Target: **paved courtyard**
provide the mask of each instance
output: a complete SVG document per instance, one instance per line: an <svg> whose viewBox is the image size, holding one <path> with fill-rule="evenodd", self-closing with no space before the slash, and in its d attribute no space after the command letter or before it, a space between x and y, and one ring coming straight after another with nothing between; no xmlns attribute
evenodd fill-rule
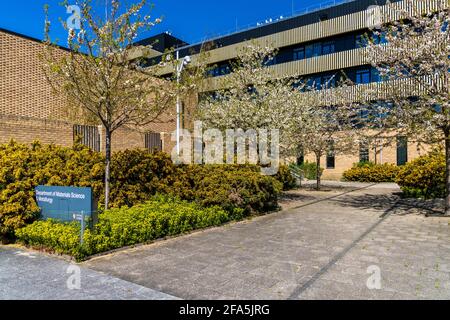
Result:
<svg viewBox="0 0 450 320"><path fill-rule="evenodd" d="M424 213L433 213L433 210L413 208L419 204L398 199L396 186L390 185L348 185L342 189L332 189L320 192L302 191L291 193L283 200L285 211L247 221L135 248L96 258L83 263L84 267L96 270L138 285L186 299L450 299L450 218L424 217Z"/></svg>
<svg viewBox="0 0 450 320"><path fill-rule="evenodd" d="M66 261L39 253L8 246L0 246L0 300L12 300L16 299L37 300L91 300L95 299L108 300L158 300L175 299L173 297L142 286L91 270L71 264ZM79 281L73 277L79 275Z"/></svg>

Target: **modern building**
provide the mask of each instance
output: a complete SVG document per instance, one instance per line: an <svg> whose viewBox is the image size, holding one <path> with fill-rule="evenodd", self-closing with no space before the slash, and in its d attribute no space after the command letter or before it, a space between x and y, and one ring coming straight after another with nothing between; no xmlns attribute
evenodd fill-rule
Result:
<svg viewBox="0 0 450 320"><path fill-rule="evenodd" d="M19 142L28 143L38 140L44 143L52 143L65 146L72 146L75 139L79 136L83 143L99 151L104 150L104 132L101 126L86 125L82 119L68 121L65 102L53 92L46 80L42 68L42 62L38 56L44 51L42 41L4 29L0 29L0 143L4 143L13 139ZM171 134L175 129L175 106L170 110L159 121L144 128L122 128L113 134L113 151L134 148L161 149L170 152L174 144L171 140ZM59 47L59 55L67 54L67 49ZM153 49L153 54L160 55L161 53Z"/></svg>
<svg viewBox="0 0 450 320"><path fill-rule="evenodd" d="M374 100L382 98L382 92L390 85L382 81L377 71L364 59L365 35L370 32L370 27L377 23L380 14L386 16L393 21L399 17L387 6L397 6L404 9L406 4L400 0L335 0L331 6L287 18L282 17L259 24L252 28L191 45L184 45L182 40L172 41L173 46L159 49L177 51L180 58L188 56L195 62L203 48L208 48L208 62L213 68L204 91L210 92L222 88L221 79L232 71L232 63L241 48L252 41L264 46L269 45L278 49L278 54L268 67L278 77L301 77L319 90L334 90L340 77L348 77L355 85L355 90L362 86L370 86L380 93L380 97L373 97ZM339 179L343 172L357 162L370 160L379 163L390 163L402 165L425 151L418 149L413 141L408 141L403 137L398 137L397 143L389 147L384 146L366 145L355 146L354 155L334 155L331 150L323 162L324 178ZM172 66L161 69L161 75L168 78L173 72ZM162 56L149 58L146 66L150 67L161 60ZM425 1L418 0L424 9L433 7L433 0ZM299 155L298 162L306 160L314 161L314 157ZM380 36L379 43L383 43L384 39Z"/></svg>
<svg viewBox="0 0 450 320"><path fill-rule="evenodd" d="M366 62L363 54L365 34L370 31L369 27L377 23L377 15L389 15L387 0L334 0L331 6L286 18L280 17L251 28L191 45L167 33L162 34L140 41L138 45L151 46L151 55L148 59L146 66L150 67L162 59L166 51L178 52L180 59L189 55L194 64L202 48L208 48L208 63L214 67L203 92L199 92L184 110L183 119L189 118L190 106L197 104L198 96L221 88L221 80L231 72L231 63L237 56L240 49L251 41L275 47L280 51L269 67L278 77L301 77L315 86L317 90L338 90L338 88L322 88L325 83L332 87L338 86L338 81L332 80L344 75L355 83L355 91L360 87L372 87L380 96L371 99L382 98L384 90L389 87L389 83L382 82L376 70ZM64 102L53 94L45 79L38 56L43 47L41 41L0 28L0 143L8 141L12 138L22 142L30 142L36 139L46 143L54 143L70 146L77 135L81 135L84 143L98 150L103 150L103 133L100 127L69 121L61 111L65 108ZM421 154L414 142L399 137L397 143L389 147L381 147L365 145L355 146L354 155L334 155L331 150L323 162L324 178L339 179L344 171L357 162L369 160L379 163L392 163L401 165ZM115 133L113 140L113 150L136 147L145 148L161 147L169 153L174 145L169 136L175 129L176 109L168 111L164 123L156 123L143 130L124 128ZM166 78L174 74L173 66L168 65L160 70L161 77ZM432 7L435 0L417 0L425 8ZM391 5L405 6L403 0L390 0ZM314 159L308 155L299 155L298 162ZM61 47L61 54L66 53L65 49ZM399 18L393 15L392 20Z"/></svg>

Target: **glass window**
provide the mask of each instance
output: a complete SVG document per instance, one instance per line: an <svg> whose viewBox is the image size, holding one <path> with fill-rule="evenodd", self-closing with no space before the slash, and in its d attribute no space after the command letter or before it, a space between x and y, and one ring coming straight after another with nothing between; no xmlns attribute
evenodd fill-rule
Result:
<svg viewBox="0 0 450 320"><path fill-rule="evenodd" d="M408 141L406 137L398 137L397 140L397 165L400 166L405 165L408 161Z"/></svg>
<svg viewBox="0 0 450 320"><path fill-rule="evenodd" d="M328 14L322 14L322 16L321 14L319 18L320 20L321 21L325 21L329 19L328 16Z"/></svg>
<svg viewBox="0 0 450 320"><path fill-rule="evenodd" d="M359 84L365 84L370 83L370 78L371 80L370 73L370 69L366 68L368 69L357 70L356 75L356 83Z"/></svg>
<svg viewBox="0 0 450 320"><path fill-rule="evenodd" d="M309 45L305 47L305 52L306 58L310 58L314 56L313 55L314 50L313 45Z"/></svg>
<svg viewBox="0 0 450 320"><path fill-rule="evenodd" d="M301 48L294 49L293 56L294 61L296 60L300 60L305 59L305 47L301 47Z"/></svg>
<svg viewBox="0 0 450 320"><path fill-rule="evenodd" d="M367 143L362 142L360 143L360 147L359 154L360 162L369 162L369 148Z"/></svg>
<svg viewBox="0 0 450 320"><path fill-rule="evenodd" d="M322 48L322 53L323 55L330 54L335 52L335 45L334 41L331 41L323 43Z"/></svg>
<svg viewBox="0 0 450 320"><path fill-rule="evenodd" d="M326 163L327 169L334 169L335 167L335 158L334 143L332 140L329 144L329 149L327 153Z"/></svg>
<svg viewBox="0 0 450 320"><path fill-rule="evenodd" d="M220 75L225 75L230 73L230 66L227 64L225 65L220 66L219 71Z"/></svg>
<svg viewBox="0 0 450 320"><path fill-rule="evenodd" d="M372 38L373 38L373 42L376 44L387 44L386 33L384 32L378 34L374 34Z"/></svg>
<svg viewBox="0 0 450 320"><path fill-rule="evenodd" d="M314 57L319 56L322 54L322 45L321 43L317 43L313 45L313 55Z"/></svg>
<svg viewBox="0 0 450 320"><path fill-rule="evenodd" d="M304 152L303 148L300 147L300 148L297 158L297 165L301 166L302 165L303 165L305 161Z"/></svg>
<svg viewBox="0 0 450 320"><path fill-rule="evenodd" d="M77 141L82 144L90 148L95 151L100 152L100 134L97 126L79 125L73 125L73 141L75 142Z"/></svg>
<svg viewBox="0 0 450 320"><path fill-rule="evenodd" d="M162 149L162 143L161 134L159 133L152 132L148 132L146 133L145 134L145 147L148 151L152 152L161 151Z"/></svg>
<svg viewBox="0 0 450 320"><path fill-rule="evenodd" d="M381 82L381 80L382 80L379 72L377 68L372 67L371 72L371 82Z"/></svg>
<svg viewBox="0 0 450 320"><path fill-rule="evenodd" d="M322 77L320 76L314 76L308 80L307 85L310 89L320 90L322 87Z"/></svg>

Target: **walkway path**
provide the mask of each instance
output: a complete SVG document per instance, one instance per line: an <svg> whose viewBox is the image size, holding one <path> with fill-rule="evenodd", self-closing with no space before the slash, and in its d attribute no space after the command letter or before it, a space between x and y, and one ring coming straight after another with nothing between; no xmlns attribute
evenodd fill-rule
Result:
<svg viewBox="0 0 450 320"><path fill-rule="evenodd" d="M173 299L173 297L139 285L132 283L85 268L72 265L63 260L38 253L0 245L0 300L24 299L29 300L86 300L93 299L116 300L134 299L145 300L158 300ZM80 277L79 290L75 288L78 287L77 279L73 278L79 272ZM69 279L69 287L67 284Z"/></svg>
<svg viewBox="0 0 450 320"><path fill-rule="evenodd" d="M351 189L322 192L300 192L293 194L290 202L286 203L289 210L242 222L136 248L97 258L84 263L88 267L140 285L187 299L431 299L450 299L450 218L425 218L422 211L402 205L395 196L396 188L391 185L360 185L365 188L351 192L356 186Z"/></svg>

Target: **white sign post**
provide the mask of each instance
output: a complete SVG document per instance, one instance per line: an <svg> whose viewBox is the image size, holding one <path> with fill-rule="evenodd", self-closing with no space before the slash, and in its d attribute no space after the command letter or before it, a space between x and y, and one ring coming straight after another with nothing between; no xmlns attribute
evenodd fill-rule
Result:
<svg viewBox="0 0 450 320"><path fill-rule="evenodd" d="M80 240L80 244L82 245L83 243L83 239L85 227L85 218L84 211L82 211L81 214L73 214L73 219L81 222Z"/></svg>

